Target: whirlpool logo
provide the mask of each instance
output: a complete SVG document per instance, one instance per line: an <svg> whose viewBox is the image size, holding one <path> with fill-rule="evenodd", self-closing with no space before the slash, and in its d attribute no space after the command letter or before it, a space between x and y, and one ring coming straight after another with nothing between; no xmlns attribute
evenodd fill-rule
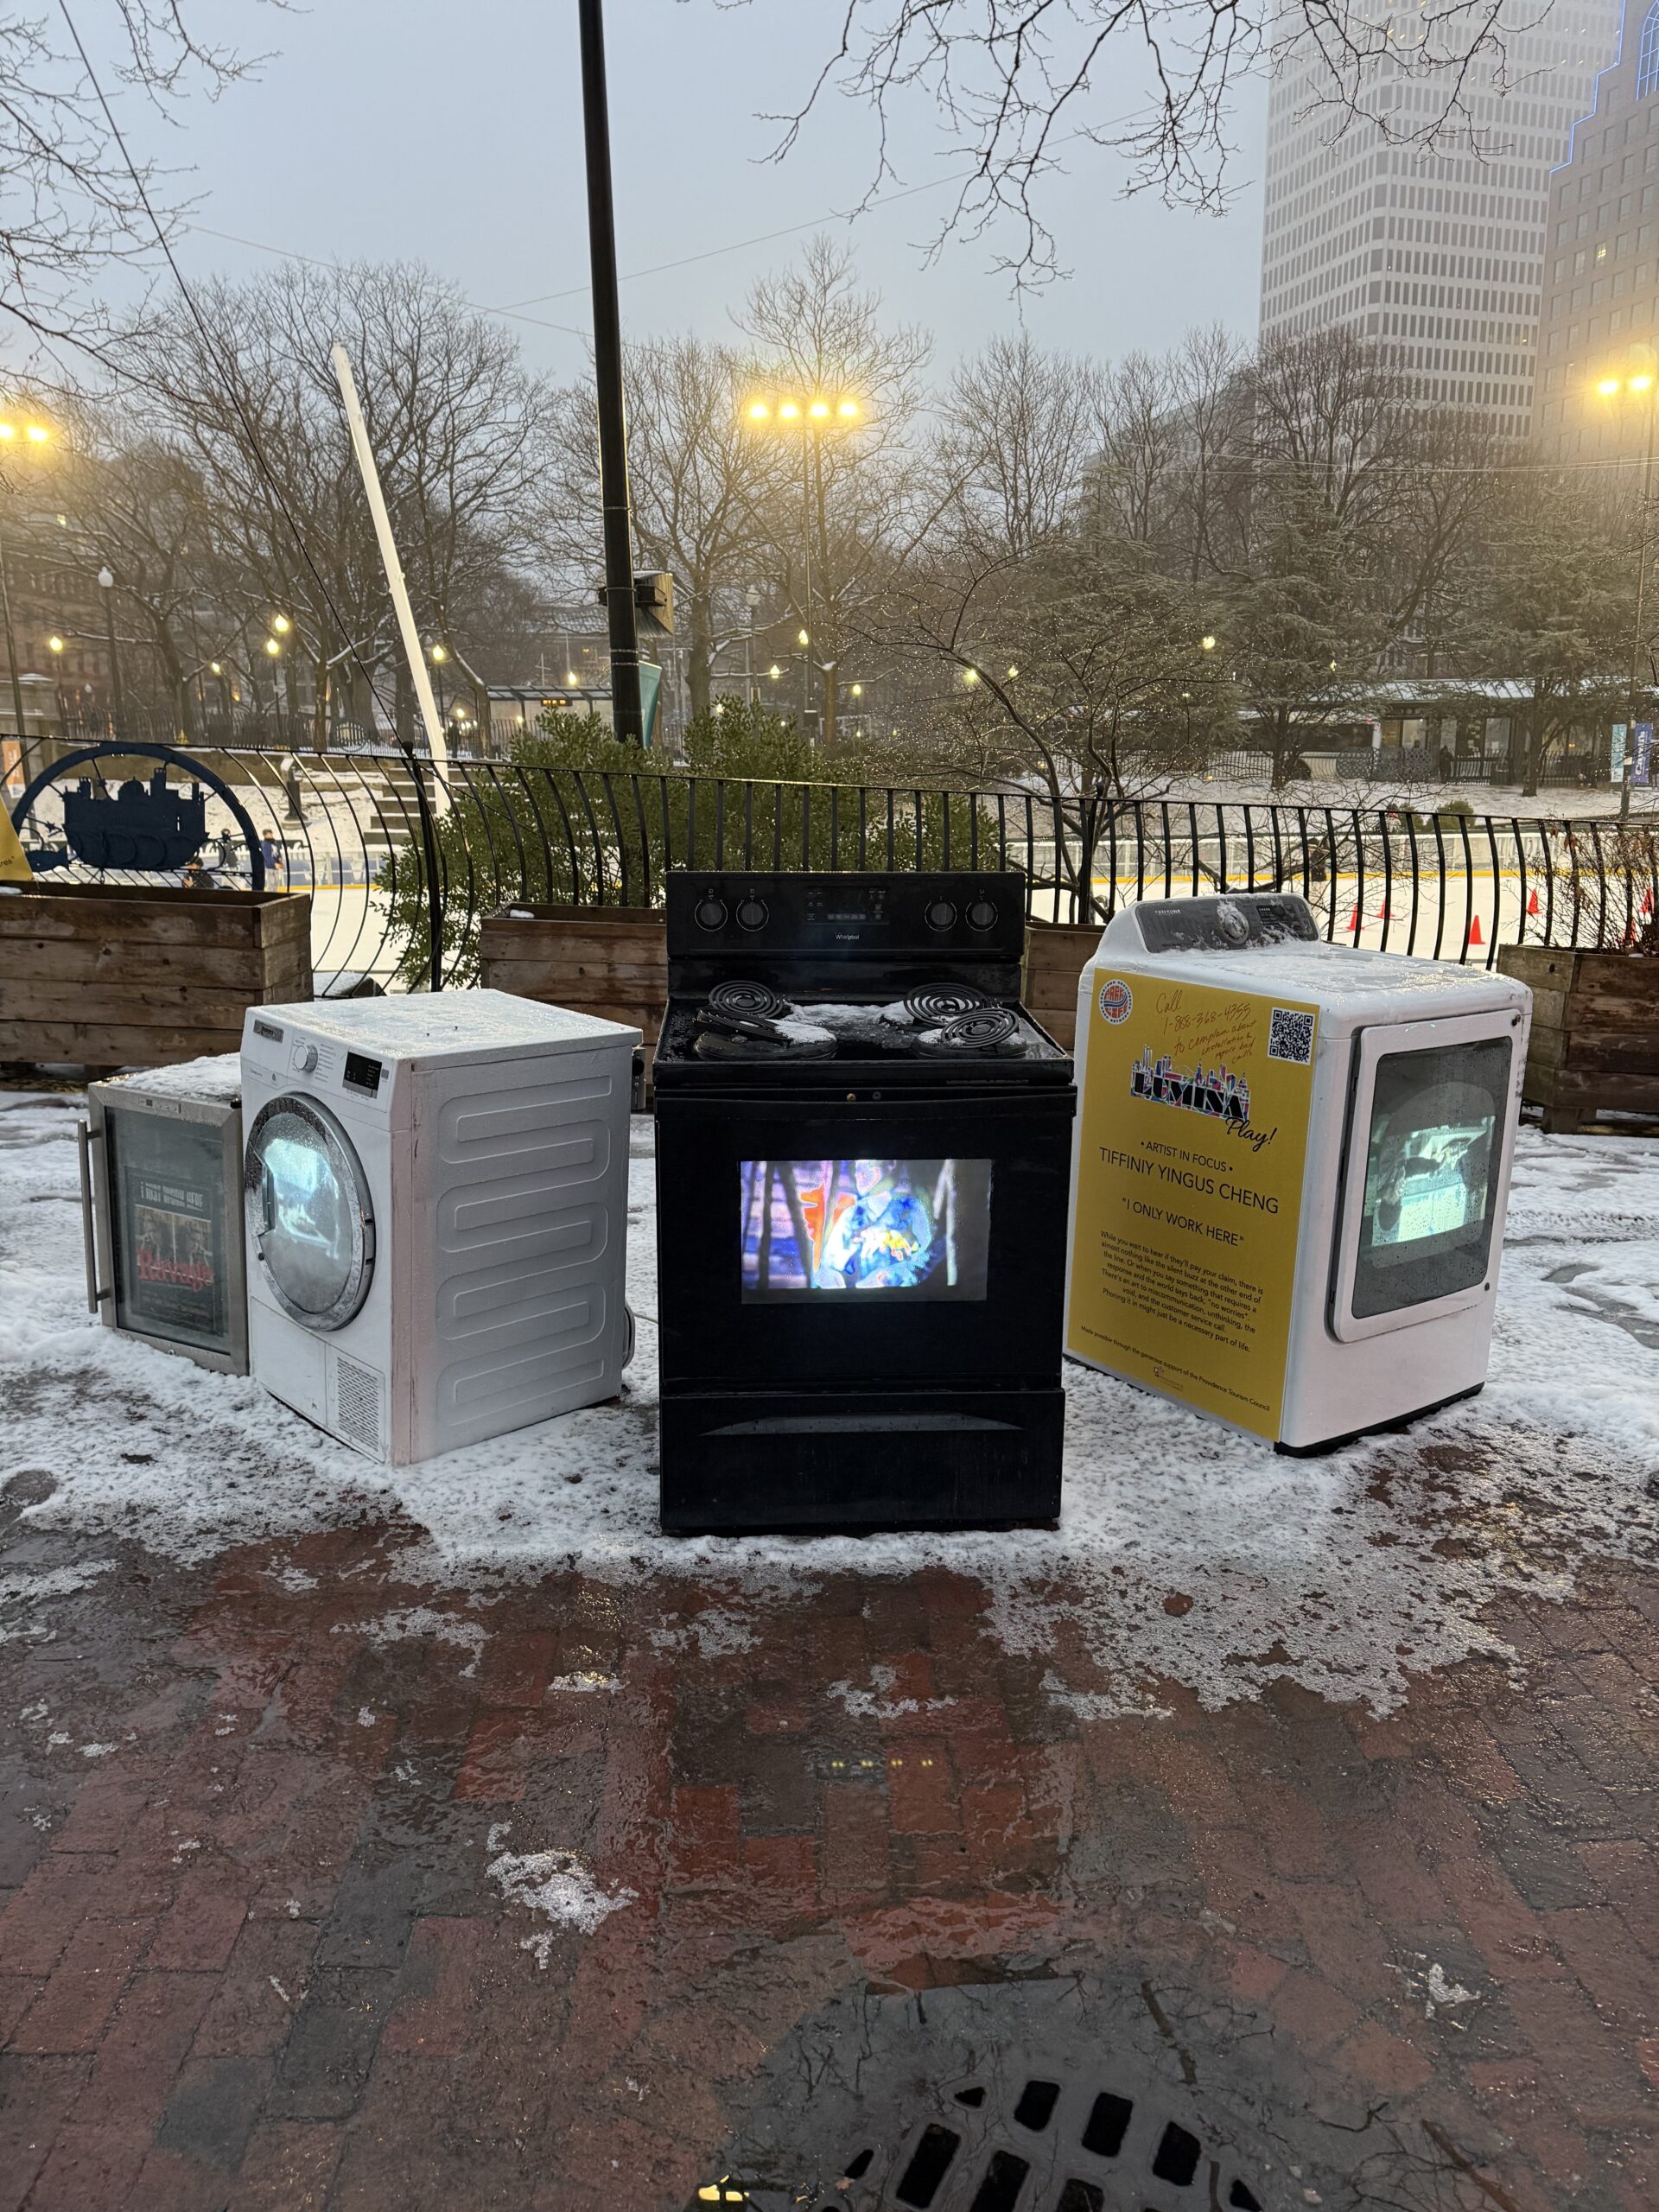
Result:
<svg viewBox="0 0 1659 2212"><path fill-rule="evenodd" d="M1132 1009L1133 999L1130 988L1127 982L1119 977L1107 981L1102 987L1098 995L1099 1008L1103 1020L1116 1027L1127 1020Z"/></svg>

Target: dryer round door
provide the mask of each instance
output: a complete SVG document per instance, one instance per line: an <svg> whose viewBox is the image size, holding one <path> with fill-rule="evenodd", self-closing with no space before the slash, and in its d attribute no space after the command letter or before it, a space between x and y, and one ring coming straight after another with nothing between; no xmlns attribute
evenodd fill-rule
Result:
<svg viewBox="0 0 1659 2212"><path fill-rule="evenodd" d="M328 1109L313 1098L293 1093L279 1095L259 1111L248 1135L244 1173L245 1212L261 1277L284 1313L314 1332L340 1329L360 1310L371 1286L375 1251L375 1228L368 1184L349 1135Z"/></svg>

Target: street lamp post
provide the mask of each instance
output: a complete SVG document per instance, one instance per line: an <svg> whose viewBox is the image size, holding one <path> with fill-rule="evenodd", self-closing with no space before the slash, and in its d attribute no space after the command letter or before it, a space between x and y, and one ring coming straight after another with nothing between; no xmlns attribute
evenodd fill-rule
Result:
<svg viewBox="0 0 1659 2212"><path fill-rule="evenodd" d="M818 396L804 400L792 397L751 401L744 411L753 429L785 434L802 429L804 575L802 645L808 648L811 625L813 507L816 491L817 516L820 541L825 537L827 523L823 482L822 440L826 432L857 428L864 419L861 403L852 398ZM826 738L833 734L835 706L834 660L818 664L825 680L819 730ZM804 671L804 726L810 726L812 664L810 652Z"/></svg>
<svg viewBox="0 0 1659 2212"><path fill-rule="evenodd" d="M9 585L8 550L3 534L0 534L0 608L3 612L16 734L21 741L26 735L25 714Z"/></svg>
<svg viewBox="0 0 1659 2212"><path fill-rule="evenodd" d="M111 702L112 734L120 736L124 722L124 706L118 652L113 613L113 596L116 579L106 563L99 570L97 581L103 595L106 636L111 667Z"/></svg>
<svg viewBox="0 0 1659 2212"><path fill-rule="evenodd" d="M20 741L26 736L24 704L21 687L21 676L9 586L9 550L3 533L0 533L0 611L3 614L16 734ZM28 445L38 448L45 444L52 435L44 424L31 421L22 425L22 435ZM19 424L10 418L0 418L0 443L10 446L19 438Z"/></svg>
<svg viewBox="0 0 1659 2212"><path fill-rule="evenodd" d="M761 594L752 583L747 589L745 597L747 620L745 641L746 703L752 711L755 703L753 659L755 613L760 602Z"/></svg>
<svg viewBox="0 0 1659 2212"><path fill-rule="evenodd" d="M1618 813L1621 823L1629 819L1633 778L1637 714L1649 550L1649 519L1650 512L1656 443L1656 402L1659 397L1653 366L1643 365L1627 378L1607 377L1598 384L1597 391L1604 399L1632 394L1643 401L1647 416L1640 510L1637 591ZM1651 348L1631 348L1639 358L1651 359Z"/></svg>

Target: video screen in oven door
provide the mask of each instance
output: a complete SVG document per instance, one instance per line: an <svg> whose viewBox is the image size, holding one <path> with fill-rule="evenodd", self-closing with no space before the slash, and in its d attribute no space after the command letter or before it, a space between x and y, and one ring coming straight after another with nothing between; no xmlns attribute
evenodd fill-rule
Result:
<svg viewBox="0 0 1659 2212"><path fill-rule="evenodd" d="M986 1158L746 1160L740 1163L740 1222L742 1298L745 1303L815 1302L850 1296L912 1301L982 1301L987 1296L992 1161Z"/></svg>

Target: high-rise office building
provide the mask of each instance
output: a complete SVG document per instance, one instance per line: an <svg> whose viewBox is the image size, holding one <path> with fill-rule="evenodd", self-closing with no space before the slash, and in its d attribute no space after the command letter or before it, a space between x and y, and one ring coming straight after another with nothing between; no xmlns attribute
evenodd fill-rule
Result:
<svg viewBox="0 0 1659 2212"><path fill-rule="evenodd" d="M1570 157L1552 178L1540 357L1541 373L1534 426L1544 447L1560 457L1640 457L1651 434L1659 349L1659 0L1628 0L1618 59L1596 80L1593 107L1574 132Z"/></svg>
<svg viewBox="0 0 1659 2212"><path fill-rule="evenodd" d="M1526 435L1532 409L1551 170L1567 157L1573 126L1588 106L1595 75L1614 53L1620 0L1557 0L1545 14L1520 0L1520 28L1504 33L1503 90L1491 58L1476 59L1462 84L1465 124L1444 132L1433 150L1407 142L1446 110L1447 77L1414 72L1410 60L1427 13L1422 0L1357 0L1356 14L1384 33L1402 60L1385 53L1368 71L1357 117L1332 110L1327 68L1306 41L1274 77L1269 97L1261 324L1263 337L1345 326L1388 345L1431 404L1476 409L1507 435Z"/></svg>

